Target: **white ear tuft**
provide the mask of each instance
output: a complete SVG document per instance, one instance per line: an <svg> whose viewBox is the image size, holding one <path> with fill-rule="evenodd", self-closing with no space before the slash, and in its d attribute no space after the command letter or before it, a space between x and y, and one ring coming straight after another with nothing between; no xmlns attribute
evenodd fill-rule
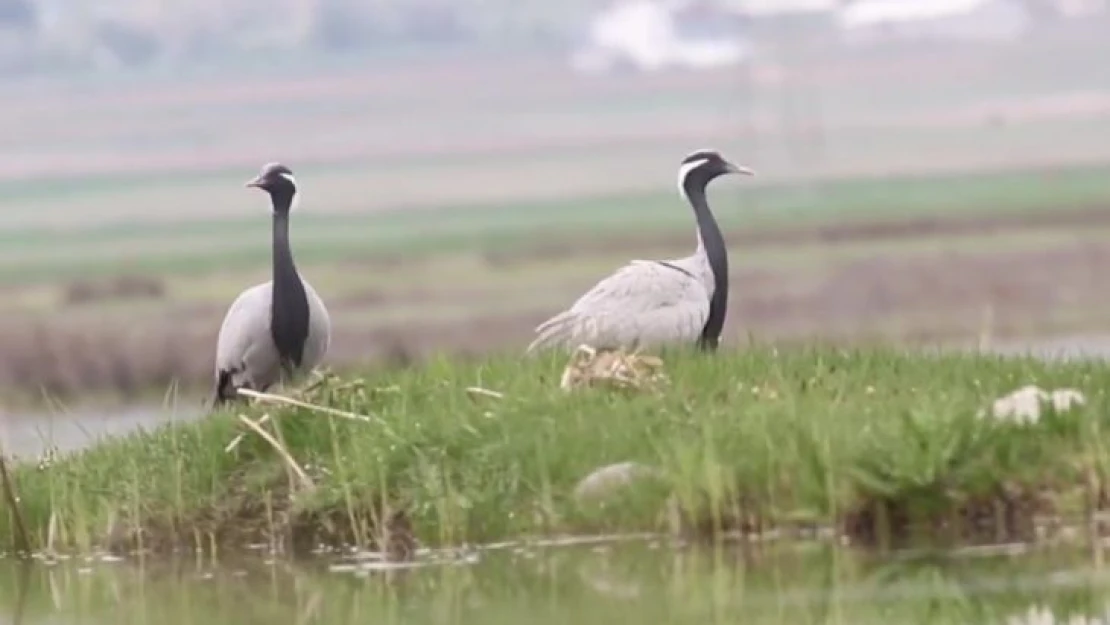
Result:
<svg viewBox="0 0 1110 625"><path fill-rule="evenodd" d="M680 166L677 179L678 192L685 197L685 189L684 184L687 177L693 170L704 165L708 162L709 158L704 158L685 163Z"/></svg>
<svg viewBox="0 0 1110 625"><path fill-rule="evenodd" d="M283 172L278 174L293 186L293 195L290 201L289 211L292 212L298 208L300 204L301 196L300 190L296 183L295 177L291 173Z"/></svg>

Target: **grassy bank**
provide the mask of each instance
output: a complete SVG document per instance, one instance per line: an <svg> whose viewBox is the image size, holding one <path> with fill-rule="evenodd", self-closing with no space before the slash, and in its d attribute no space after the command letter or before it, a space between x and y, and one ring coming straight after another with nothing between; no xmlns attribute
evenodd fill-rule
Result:
<svg viewBox="0 0 1110 625"><path fill-rule="evenodd" d="M920 537L960 542L1033 537L1036 513L1071 520L1082 514L1110 459L1103 407L1110 366L1090 363L1056 363L963 354L911 354L886 348L780 350L756 347L711 358L676 352L663 354L670 383L657 392L563 391L558 387L564 359L503 357L471 363L437 360L416 369L378 371L361 379L331 380L304 395L312 403L371 417L365 421L329 416L317 410L259 405L243 411L250 420L270 413L281 427L270 431L306 475L298 476L263 437L249 432L231 454L224 449L245 428L233 413L216 414L198 423L178 424L108 442L42 467L25 461L14 470L25 518L36 548L223 546L224 551L274 540L301 550L323 543L389 543L390 547L494 540L526 534L675 528L690 533L835 525L859 542L895 543ZM1028 383L1075 387L1088 394L1087 407L1022 426L979 419L975 413L998 396ZM633 460L658 470L657 478L641 480L604 506L586 505L572 495L578 481L602 465ZM0 514L0 536L12 546L13 515ZM472 385L502 393L501 399L473 393Z"/></svg>

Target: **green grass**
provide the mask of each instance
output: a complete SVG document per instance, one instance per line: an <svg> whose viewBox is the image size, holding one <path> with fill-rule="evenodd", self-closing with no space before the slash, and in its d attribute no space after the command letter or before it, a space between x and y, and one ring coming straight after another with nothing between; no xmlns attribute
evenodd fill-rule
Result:
<svg viewBox="0 0 1110 625"><path fill-rule="evenodd" d="M698 533L740 528L745 520L772 525L839 524L860 540L910 540L927 525L950 520L949 531L958 533L956 520L1016 505L1043 493L1052 513L1070 519L1078 510L1084 475L1104 475L1110 434L1104 432L1110 365L957 354L913 354L880 347L845 350L821 347L776 349L755 346L710 358L675 350L664 355L672 382L665 392L632 394L591 390L569 395L557 388L562 359L505 356L469 363L439 359L417 369L373 371L362 378L331 382L312 393L313 402L373 417L373 422L349 421L302 409L251 408L249 415L274 414L289 453L316 479L316 489L289 499L289 478L271 447L252 433L233 454L222 450L241 428L228 412L103 443L41 469L23 463L15 474L35 546L45 547L52 521L53 548L87 550L99 545L133 547L141 527L141 547L158 548L170 545L242 547L248 541L290 538L295 546L323 542L372 543L381 533L382 501L394 514L394 536L412 534L428 544L455 544L542 533L675 528ZM1029 383L1076 387L1089 395L1086 408L1048 417L1033 426L1003 425L976 418L976 411L999 395ZM601 465L632 460L660 469L662 476L601 509L576 505L570 493L579 480ZM464 389L472 384L505 393L505 399L472 399ZM0 538L12 546L12 515L0 514ZM663 497L673 493L674 514L663 514Z"/></svg>

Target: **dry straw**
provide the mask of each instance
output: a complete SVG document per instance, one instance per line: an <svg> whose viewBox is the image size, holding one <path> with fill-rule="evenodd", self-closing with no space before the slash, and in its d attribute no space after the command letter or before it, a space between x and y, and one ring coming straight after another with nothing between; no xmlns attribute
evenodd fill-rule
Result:
<svg viewBox="0 0 1110 625"><path fill-rule="evenodd" d="M257 434L264 440L269 443L282 459L292 474L296 476L303 489L307 490L311 490L316 486L311 479L282 444L263 428L259 423L252 420L244 415L238 415L239 421Z"/></svg>
<svg viewBox="0 0 1110 625"><path fill-rule="evenodd" d="M660 358L622 349L595 348L588 345L580 345L572 356L562 375L560 384L561 388L567 391L585 387L598 387L625 390L647 391L654 390L667 383L667 378L662 371L663 362Z"/></svg>
<svg viewBox="0 0 1110 625"><path fill-rule="evenodd" d="M255 400L262 403L299 407L318 413L353 421L368 422L374 422L376 418L318 405L289 397L245 389L238 389L238 394ZM231 453L245 438L245 433L239 435L225 447L225 452ZM270 421L270 414L264 414L255 424L261 426ZM377 419L378 423L385 426L381 420ZM393 435L387 429L387 434Z"/></svg>

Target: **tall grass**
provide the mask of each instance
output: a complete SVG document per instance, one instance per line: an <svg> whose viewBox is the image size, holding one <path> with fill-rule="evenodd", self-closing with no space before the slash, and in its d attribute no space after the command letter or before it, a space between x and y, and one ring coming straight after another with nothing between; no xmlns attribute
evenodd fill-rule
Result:
<svg viewBox="0 0 1110 625"><path fill-rule="evenodd" d="M952 541L1028 538L1035 534L1034 513L1072 519L1095 507L1107 466L1106 397L1110 366L1097 363L1061 363L960 353L912 353L884 347L778 349L755 346L710 357L676 350L663 354L670 383L662 392L563 391L557 386L565 360L555 356L527 359L509 355L473 362L437 358L419 368L381 371L362 378L332 379L305 395L313 403L368 418L344 419L307 408L262 404L240 410L245 418L262 424L313 485L294 478L272 443L249 431L230 453L224 449L244 428L234 413L217 413L195 423L173 424L111 441L60 459L44 469L24 463L13 471L33 545L41 549L236 547L259 541L302 549L325 543L381 544L388 537L450 545L538 533L671 529L694 533L833 525L858 541L890 543L922 537ZM1080 388L1089 397L1086 406L1023 426L976 417L995 397L1029 383ZM632 460L658 469L662 479L630 487L619 505L586 508L571 496L576 483L601 465ZM11 546L15 536L11 512L0 515L0 536ZM466 391L473 386L498 391L503 399Z"/></svg>

